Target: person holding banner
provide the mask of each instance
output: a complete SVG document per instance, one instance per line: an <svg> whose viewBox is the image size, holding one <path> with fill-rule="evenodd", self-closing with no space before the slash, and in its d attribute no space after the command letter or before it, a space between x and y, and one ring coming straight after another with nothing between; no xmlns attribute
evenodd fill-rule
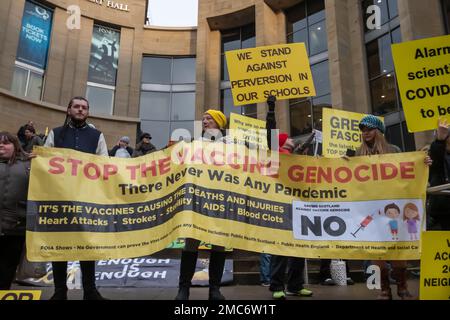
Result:
<svg viewBox="0 0 450 320"><path fill-rule="evenodd" d="M15 277L17 267L18 267L23 250L25 241L26 215L26 205L30 171L30 162L27 156L22 149L18 138L7 132L0 132L0 235L0 290L9 290Z"/></svg>
<svg viewBox="0 0 450 320"><path fill-rule="evenodd" d="M179 289L175 300L188 300L189 296L192 278L195 272L198 255L198 248L201 240L187 238L185 242L185 246L182 252L180 268L179 285ZM209 300L226 300L220 291L220 286L225 264L226 253L224 247L213 244L210 253L210 261L208 270L209 274ZM227 125L227 121L226 117L221 111L210 109L203 114L202 121L202 140L207 141L215 141L228 142L227 138L225 135L225 129Z"/></svg>
<svg viewBox="0 0 450 320"><path fill-rule="evenodd" d="M285 299L286 295L295 296L303 296L308 297L313 295L312 291L303 287L304 280L303 275L305 264L305 258L291 257L276 255L272 255L271 258L270 271L270 285L269 289L272 293L272 297L278 300ZM270 95L267 100L268 108L268 112L266 118L266 123L268 146L272 151L276 146L272 146L272 135L276 128L275 105L276 97ZM281 154L291 154L295 148L294 142L287 133L278 133L278 152ZM285 276L286 268L288 268L287 287L285 291Z"/></svg>
<svg viewBox="0 0 450 320"><path fill-rule="evenodd" d="M108 156L108 151L104 136L101 132L89 125L86 121L89 115L89 101L83 97L75 97L70 100L67 110L66 119L63 126L51 130L44 146L47 147L66 148L97 155ZM83 300L105 300L96 289L95 280L95 261L80 261L84 294ZM67 261L52 262L55 291L50 300L67 300Z"/></svg>
<svg viewBox="0 0 450 320"><path fill-rule="evenodd" d="M431 187L450 183L450 129L447 122L445 120L439 121L436 133L436 139L430 146L429 154L433 160L433 162L430 168L429 182ZM432 195L429 197L430 205L430 214L434 221L438 224L441 230L450 230L450 197L445 195Z"/></svg>
<svg viewBox="0 0 450 320"><path fill-rule="evenodd" d="M356 151L355 156L367 156L381 154L398 153L402 152L399 147L388 143L384 136L385 132L385 127L383 122L377 117L373 115L368 115L361 119L359 126L362 133L362 144ZM402 261L394 260L390 262L392 266L392 277L397 281L397 295L403 300L415 299L408 290L407 281L407 261ZM391 300L392 296L389 278L389 270L387 265L387 261L382 260L378 260L374 263L381 269L381 292L377 299L382 300ZM428 157L425 157L425 164L430 165L432 160Z"/></svg>

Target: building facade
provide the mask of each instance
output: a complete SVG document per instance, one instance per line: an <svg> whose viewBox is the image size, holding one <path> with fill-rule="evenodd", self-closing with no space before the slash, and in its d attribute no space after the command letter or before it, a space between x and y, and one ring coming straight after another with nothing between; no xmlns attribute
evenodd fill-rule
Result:
<svg viewBox="0 0 450 320"><path fill-rule="evenodd" d="M232 100L225 55L228 50L286 43L302 42L306 44L317 95L311 98L277 101L277 121L281 130L300 137L309 133L313 128L321 129L322 107L328 107L385 116L388 140L407 151L419 149L432 140L432 132L410 134L407 129L398 92L390 47L394 43L449 34L450 0L240 0L199 0L198 26L194 28L160 28L146 24L147 0L3 0L0 9L0 116L3 120L0 129L15 132L29 120L34 120L38 132L63 124L67 103L74 96L87 96L91 105L91 123L104 132L110 148L122 135L129 135L133 143L140 132L150 132L155 145L160 149L177 138L172 133L194 136L194 120L199 120L206 109L214 108L264 119L267 109L264 103L235 107ZM366 23L372 18L371 7L377 5L381 13L381 26L375 29Z"/></svg>

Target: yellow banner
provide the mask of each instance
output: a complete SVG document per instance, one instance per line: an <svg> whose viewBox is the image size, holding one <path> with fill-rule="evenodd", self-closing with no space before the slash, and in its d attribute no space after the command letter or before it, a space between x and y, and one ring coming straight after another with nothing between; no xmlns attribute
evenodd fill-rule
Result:
<svg viewBox="0 0 450 320"><path fill-rule="evenodd" d="M41 296L41 290L0 290L0 300L40 300Z"/></svg>
<svg viewBox="0 0 450 320"><path fill-rule="evenodd" d="M263 149L268 149L266 123L266 121L261 120L241 115L234 113L230 113L230 126L229 135L236 141L242 143L246 143L257 146Z"/></svg>
<svg viewBox="0 0 450 320"><path fill-rule="evenodd" d="M358 125L360 121L366 114L345 111L337 109L323 108L323 123L322 121L323 131L322 135L323 143L322 153L324 157L331 158L337 158L345 156L348 149L354 151L360 147L362 141L360 129ZM378 117L383 121L384 121L384 117Z"/></svg>
<svg viewBox="0 0 450 320"><path fill-rule="evenodd" d="M450 35L437 37L406 42L392 45L392 50L398 84L408 129L411 132L416 132L436 129L439 118L450 120Z"/></svg>
<svg viewBox="0 0 450 320"><path fill-rule="evenodd" d="M422 233L422 249L420 273L420 300L450 300L450 231L429 231Z"/></svg>
<svg viewBox="0 0 450 320"><path fill-rule="evenodd" d="M236 106L254 103L265 102L269 95L274 95L279 100L306 97L316 95L308 57L304 43L295 43L293 44L286 44L228 51L225 52L234 104Z"/></svg>
<svg viewBox="0 0 450 320"><path fill-rule="evenodd" d="M412 235L402 217L405 208L413 209L415 227L419 231L423 218L428 169L424 164L422 152L351 158L351 161L303 156L255 153L241 145L195 141L189 144L181 142L171 147L142 157L130 159L102 157L65 149L37 148L32 164L28 202L27 231L27 252L29 261L99 260L145 256L164 249L177 238L188 237L231 248L290 256L314 258L379 259L419 259L419 235Z"/></svg>

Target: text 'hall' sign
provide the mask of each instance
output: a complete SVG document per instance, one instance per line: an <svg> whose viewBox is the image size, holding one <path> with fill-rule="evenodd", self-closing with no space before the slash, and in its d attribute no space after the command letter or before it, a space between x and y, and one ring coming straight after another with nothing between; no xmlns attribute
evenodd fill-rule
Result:
<svg viewBox="0 0 450 320"><path fill-rule="evenodd" d="M450 35L437 37L413 41L392 45L392 50L400 93L408 129L411 132L416 132L436 129L438 118L445 118L450 122Z"/></svg>
<svg viewBox="0 0 450 320"><path fill-rule="evenodd" d="M279 100L312 96L316 96L312 75L306 50L304 43L296 43L292 44L287 44L254 48L240 50L226 51L226 56L234 104L236 106L262 102L266 101L269 95L274 95Z"/></svg>

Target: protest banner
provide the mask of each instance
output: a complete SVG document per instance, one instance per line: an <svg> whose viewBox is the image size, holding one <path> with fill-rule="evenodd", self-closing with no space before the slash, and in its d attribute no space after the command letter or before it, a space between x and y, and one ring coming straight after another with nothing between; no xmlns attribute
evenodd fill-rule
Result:
<svg viewBox="0 0 450 320"><path fill-rule="evenodd" d="M361 133L358 125L360 121L366 114L345 111L337 109L323 108L323 120L322 124L323 128L323 156L329 158L337 158L345 156L348 149L354 151L359 148L362 142ZM383 121L384 121L384 117L378 117Z"/></svg>
<svg viewBox="0 0 450 320"><path fill-rule="evenodd" d="M41 296L41 290L0 290L0 301L3 300L40 300Z"/></svg>
<svg viewBox="0 0 450 320"><path fill-rule="evenodd" d="M439 118L450 120L450 35L424 39L400 43L392 45L392 50L397 80L409 133L436 129Z"/></svg>
<svg viewBox="0 0 450 320"><path fill-rule="evenodd" d="M411 203L417 212L419 224L423 222L424 207L428 170L424 163L422 152L356 157L350 161L279 154L275 157L254 157L250 150L241 145L195 141L191 143L181 142L171 147L139 158L127 159L97 156L66 149L37 148L32 164L28 202L27 229L27 252L29 261L104 260L145 256L164 249L178 237L189 237L231 248L289 256L314 258L391 259L396 260L419 259L419 238L412 240L400 215L407 203ZM391 238L390 226L395 221L398 225L396 238Z"/></svg>
<svg viewBox="0 0 450 320"><path fill-rule="evenodd" d="M428 231L422 233L422 250L420 270L420 300L450 300L450 231Z"/></svg>
<svg viewBox="0 0 450 320"><path fill-rule="evenodd" d="M236 106L254 103L265 102L269 95L276 96L278 100L306 97L316 95L308 57L304 43L294 43L292 44L286 44L228 51L225 52L234 104Z"/></svg>
<svg viewBox="0 0 450 320"><path fill-rule="evenodd" d="M238 143L247 143L250 145L258 146L258 148L264 149L268 149L267 137L266 122L262 120L252 118L234 113L230 113L230 129L229 134L232 139Z"/></svg>

